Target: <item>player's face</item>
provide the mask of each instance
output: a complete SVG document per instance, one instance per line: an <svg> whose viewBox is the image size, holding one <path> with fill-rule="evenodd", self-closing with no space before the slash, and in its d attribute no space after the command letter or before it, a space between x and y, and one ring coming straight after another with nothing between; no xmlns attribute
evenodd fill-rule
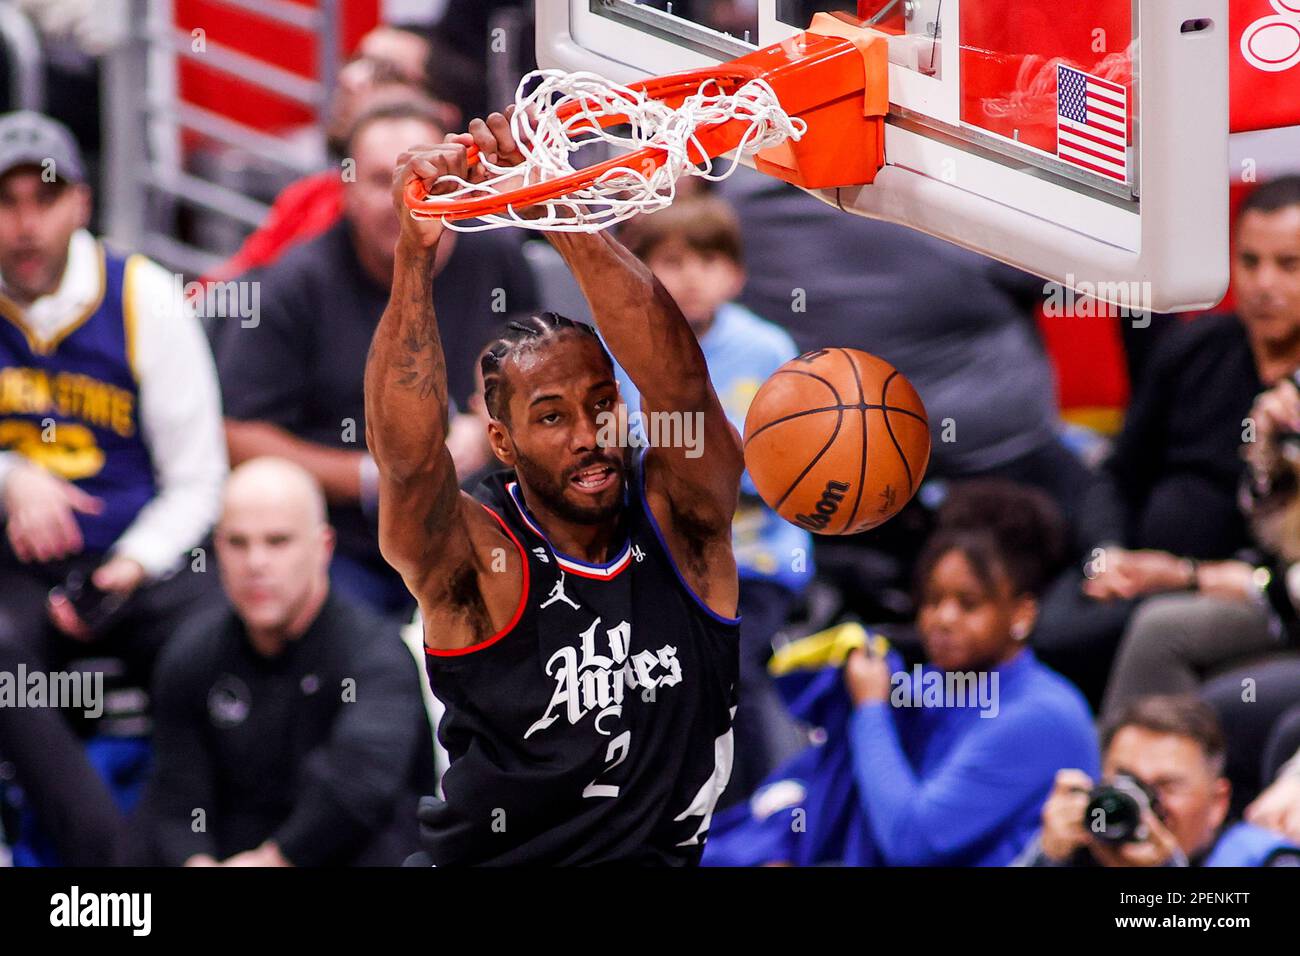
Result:
<svg viewBox="0 0 1300 956"><path fill-rule="evenodd" d="M1163 820L1186 854L1196 853L1207 845L1225 818L1229 805L1230 790L1227 781L1218 775L1195 740L1187 737L1130 726L1117 731L1103 757L1103 775L1110 778L1121 772L1135 775L1157 794L1163 810Z"/></svg>
<svg viewBox="0 0 1300 956"><path fill-rule="evenodd" d="M1300 333L1300 206L1294 205L1269 213L1251 210L1242 217L1236 230L1233 266L1233 279L1240 315L1253 332L1267 339L1286 340Z"/></svg>
<svg viewBox="0 0 1300 956"><path fill-rule="evenodd" d="M620 400L612 369L596 341L588 335L567 334L533 351L524 351L505 365L505 374L509 376L509 435L493 428L494 445L499 458L515 468L528 496L556 517L579 524L597 524L613 518L621 510L626 479L628 449L620 446L618 429L612 426Z"/></svg>
<svg viewBox="0 0 1300 956"><path fill-rule="evenodd" d="M229 497L215 535L221 578L229 599L248 628L274 632L289 629L323 583L332 551L332 533L319 522L301 502L287 502L271 495Z"/></svg>
<svg viewBox="0 0 1300 956"><path fill-rule="evenodd" d="M56 290L61 281L67 258L69 242L73 233L88 221L89 193L84 186L45 181L41 170L36 168L18 168L0 179L0 272L11 293L29 302Z"/></svg>
<svg viewBox="0 0 1300 956"><path fill-rule="evenodd" d="M967 556L959 550L952 550L941 557L929 574L922 591L917 623L928 658L935 666L948 671L980 670L995 666L1009 658L1022 645L1012 637L1013 626L1031 612L1032 599L1014 596L1010 581L995 573L991 587L976 574Z"/></svg>
<svg viewBox="0 0 1300 956"><path fill-rule="evenodd" d="M698 331L707 328L714 318L719 307L738 296L744 284L744 273L740 266L727 256L714 252L702 252L694 249L681 239L671 239L654 248L645 261L677 304L688 321Z"/></svg>

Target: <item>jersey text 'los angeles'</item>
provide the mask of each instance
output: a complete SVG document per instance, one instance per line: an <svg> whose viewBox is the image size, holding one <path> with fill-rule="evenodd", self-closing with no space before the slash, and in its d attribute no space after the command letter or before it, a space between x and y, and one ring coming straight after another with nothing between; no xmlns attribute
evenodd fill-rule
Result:
<svg viewBox="0 0 1300 956"><path fill-rule="evenodd" d="M433 691L446 708L438 734L452 761L443 781L445 803L424 819L427 848L435 864L588 864L614 862L676 865L698 863L716 800L730 777L738 654L738 621L718 616L701 603L680 576L646 502L640 461L629 476L623 520L628 539L605 565L588 564L556 552L529 511L512 472L490 476L475 494L505 529L525 560L524 595L513 621L503 632L468 649L426 652L427 669Z"/></svg>

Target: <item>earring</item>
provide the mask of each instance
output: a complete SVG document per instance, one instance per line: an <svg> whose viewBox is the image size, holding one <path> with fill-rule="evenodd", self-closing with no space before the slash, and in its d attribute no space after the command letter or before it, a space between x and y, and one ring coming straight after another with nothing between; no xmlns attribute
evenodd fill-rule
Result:
<svg viewBox="0 0 1300 956"><path fill-rule="evenodd" d="M1027 638L1029 631L1029 626L1022 622L1013 623L1010 633L1014 640L1019 641L1023 641Z"/></svg>

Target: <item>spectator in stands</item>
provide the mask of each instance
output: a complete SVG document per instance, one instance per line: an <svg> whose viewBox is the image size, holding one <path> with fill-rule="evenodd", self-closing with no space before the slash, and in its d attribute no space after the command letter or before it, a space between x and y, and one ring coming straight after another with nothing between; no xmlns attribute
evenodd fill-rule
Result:
<svg viewBox="0 0 1300 956"><path fill-rule="evenodd" d="M1090 499L1094 541L1112 540L1202 559L1224 558L1249 542L1246 527L1236 506L1237 487L1242 475L1243 421L1256 395L1266 386L1272 387L1300 365L1300 283L1295 274L1295 259L1300 250L1300 176L1287 176L1259 186L1239 207L1234 236L1233 279L1238 295L1238 316L1209 316L1191 321L1167 337L1131 407L1126 424L1107 469L1108 480ZM1118 549L1107 563L1109 569L1122 569L1124 553Z"/></svg>
<svg viewBox="0 0 1300 956"><path fill-rule="evenodd" d="M442 126L447 129L461 129L466 115L461 108L460 101L466 94L466 88L478 89L481 85L470 62L463 56L447 48L426 30L416 26L381 24L362 36L354 55L340 71L326 122L327 143L332 157L341 158L347 155L347 141L353 125L368 106L368 95L377 88L400 87L421 93L433 101Z"/></svg>
<svg viewBox="0 0 1300 956"><path fill-rule="evenodd" d="M1105 479L1092 499L1098 544L1110 542L1083 588L1091 598L1127 606L1134 600L1166 592L1191 592L1149 598L1133 614L1114 664L1104 710L1112 714L1140 695L1193 691L1203 677L1246 657L1279 651L1300 639L1300 624L1288 584L1289 568L1300 560L1300 513L1297 509L1293 434L1300 430L1300 394L1289 377L1300 364L1300 175L1263 184L1243 202L1237 221L1233 264L1240 316L1205 316L1171 332L1154 359L1152 372L1135 398ZM1107 658L1107 636L1072 630L1063 622L1056 636L1079 641L1077 652ZM1264 561L1233 560L1233 553L1249 546L1262 550ZM1069 602L1061 602L1062 618L1070 617Z"/></svg>
<svg viewBox="0 0 1300 956"><path fill-rule="evenodd" d="M206 277L219 282L272 264L291 247L314 238L338 222L343 214L345 169L341 164L349 157L346 141L358 118L370 109L426 96L428 109L443 129L459 128L463 115L456 99L466 96L462 87L473 73L455 53L444 49L420 29L381 25L364 35L353 58L341 69L320 127L312 127L313 136L323 136L323 144L316 148L329 167L299 179L285 187L276 198L262 225L246 238L237 253Z"/></svg>
<svg viewBox="0 0 1300 956"><path fill-rule="evenodd" d="M353 55L339 72L333 100L337 105L341 99L352 96L387 75L411 88L427 87L429 80L430 41L424 31L391 24L379 24L361 38ZM338 153L344 145L348 132L347 122L355 121L356 115L352 109L334 109L334 116L342 121L331 138ZM461 117L449 118L448 127L461 126Z"/></svg>
<svg viewBox="0 0 1300 956"><path fill-rule="evenodd" d="M1130 620L1107 686L1105 712L1113 715L1134 699L1155 693L1194 693L1203 679L1237 662L1288 651L1295 656L1300 645L1300 579L1290 569L1300 566L1300 509L1294 463L1287 460L1289 436L1300 431L1300 393L1289 377L1257 398L1248 417L1254 428L1254 441L1244 445L1251 473L1243 482L1242 499L1262 561L1236 560L1204 563L1156 550L1125 552L1119 569L1088 582L1087 590L1103 598L1117 591L1128 597L1146 597ZM1294 254L1300 262L1300 207L1292 207L1295 217ZM1300 284L1298 280L1296 308L1300 311Z"/></svg>
<svg viewBox="0 0 1300 956"><path fill-rule="evenodd" d="M382 624L330 591L328 571L333 538L320 488L308 472L287 461L263 457L238 466L230 477L216 536L221 578L233 608L197 624L166 649L159 663L156 684L156 762L143 815L155 855L166 865L398 865L417 845L415 809L419 795L433 785L432 740L421 697L419 669L394 627ZM194 826L197 812L203 812L205 827Z"/></svg>
<svg viewBox="0 0 1300 956"><path fill-rule="evenodd" d="M1078 691L1038 661L1027 643L1036 621L1038 593L1051 571L1043 558L1062 550L1062 519L1045 492L996 480L980 480L957 486L940 512L937 530L925 546L918 570L918 626L930 663L905 672L897 655L851 653L843 672L803 682L794 698L796 715L822 728L826 739L776 771L747 807L736 807L715 821L704 859L714 865L841 862L853 865L1005 865L1031 838L1056 773L1065 766L1097 767L1098 754L1089 711ZM798 642L780 651L773 665L801 656ZM790 807L804 812L801 828L791 827Z"/></svg>
<svg viewBox="0 0 1300 956"><path fill-rule="evenodd" d="M0 671L54 671L75 659L121 657L128 677L147 687L155 654L181 621L207 602L220 599L214 576L180 570L211 529L227 464L215 370L200 324L176 294L174 277L143 257L112 254L85 228L92 200L79 150L65 127L39 114L24 112L0 116L0 385L0 490L5 535L0 543ZM121 816L64 717L54 709L0 707L0 751L17 766L19 781L66 864L112 863L121 849Z"/></svg>
<svg viewBox="0 0 1300 956"><path fill-rule="evenodd" d="M1152 693L1189 693L1197 691L1218 711L1229 744L1225 772L1232 785L1232 813L1241 813L1300 744L1287 708L1300 708L1300 497L1293 435L1300 431L1300 393L1290 377L1257 397L1248 417L1255 439L1244 446L1249 469L1240 496L1257 547L1244 559L1201 563L1156 550L1127 553L1121 575L1109 575L1089 586L1124 587L1144 598L1129 622L1107 686L1105 713L1114 716L1133 700ZM1294 255L1300 258L1300 218L1296 219Z"/></svg>
<svg viewBox="0 0 1300 956"><path fill-rule="evenodd" d="M369 342L388 300L399 221L393 214L390 191L393 165L398 154L414 143L440 142L444 133L425 103L415 102L376 108L359 118L347 149L356 162L356 181L346 185L345 219L314 240L295 249L274 266L248 278L261 283L260 321L256 327L229 325L215 345L228 418L227 435L233 464L261 455L275 455L295 461L312 473L325 491L338 541L331 574L338 591L385 614L408 615L414 604L402 582L379 553L375 509L377 473L365 448L363 377ZM474 364L481 348L494 335L503 314L537 307L532 276L515 240L497 233L449 236L439 248L439 279L434 290L452 398L462 410L475 390Z"/></svg>
<svg viewBox="0 0 1300 956"><path fill-rule="evenodd" d="M1102 813L1089 817L1090 793L1094 785L1093 775L1079 769L1060 770L1042 814L1042 830L1018 862L1035 866L1300 866L1300 849L1280 834L1244 822L1226 826L1232 786L1223 775L1226 742L1213 710L1193 696L1152 696L1134 701L1103 728L1103 781L1113 782L1121 773L1135 779L1155 800L1141 809L1143 837L1114 844L1099 837L1107 823Z"/></svg>
<svg viewBox="0 0 1300 956"><path fill-rule="evenodd" d="M620 235L626 247L648 265L682 311L700 341L716 391L731 422L742 431L748 407L757 390L776 369L799 354L794 342L785 331L735 302L746 282L739 220L723 199L707 197L681 200L666 210L628 221ZM747 797L785 754L781 744L791 738L789 723L765 672L775 634L785 625L811 576L812 534L781 519L763 503L747 473L742 478L740 506L733 523L733 544L740 572L741 662L740 704L734 721L735 764L722 805ZM618 371L619 389L629 414L640 413L640 393L621 367Z"/></svg>

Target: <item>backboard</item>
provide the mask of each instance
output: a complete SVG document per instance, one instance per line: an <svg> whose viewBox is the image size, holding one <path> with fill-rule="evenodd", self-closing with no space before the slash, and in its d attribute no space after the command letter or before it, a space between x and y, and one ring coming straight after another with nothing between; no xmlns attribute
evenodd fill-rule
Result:
<svg viewBox="0 0 1300 956"><path fill-rule="evenodd" d="M853 213L900 223L949 240L1118 305L1170 311L1210 307L1220 300L1228 283L1228 0L1096 0L1075 4L1033 0L537 0L538 56L541 66L594 72L621 83L716 64L798 35L818 12L832 12L889 34L889 112L885 129L885 166L871 185L817 191L818 198Z"/></svg>

